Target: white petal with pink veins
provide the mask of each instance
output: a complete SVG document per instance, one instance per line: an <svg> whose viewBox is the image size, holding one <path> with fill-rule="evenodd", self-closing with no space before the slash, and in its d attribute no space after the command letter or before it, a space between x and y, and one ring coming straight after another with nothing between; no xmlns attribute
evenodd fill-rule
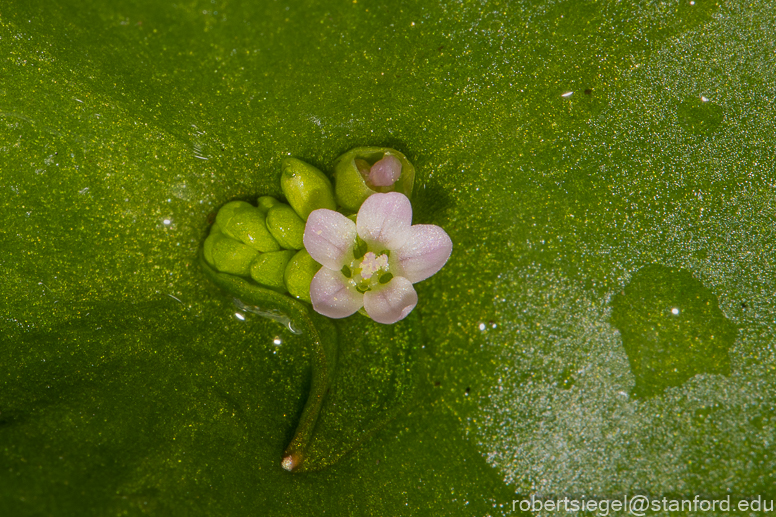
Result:
<svg viewBox="0 0 776 517"><path fill-rule="evenodd" d="M401 175L402 165L398 158L391 155L387 155L371 166L368 178L369 182L376 186L392 186L398 180Z"/></svg>
<svg viewBox="0 0 776 517"><path fill-rule="evenodd" d="M304 246L313 259L327 268L339 271L344 265L349 264L353 257L352 251L356 240L356 224L340 213L326 209L319 209L310 213L305 228L303 239Z"/></svg>
<svg viewBox="0 0 776 517"><path fill-rule="evenodd" d="M357 231L359 236L370 245L382 246L389 250L397 249L405 243L409 235L408 231L411 225L412 215L412 208L409 199L401 193L375 193L365 200L358 213L357 220Z"/></svg>
<svg viewBox="0 0 776 517"><path fill-rule="evenodd" d="M385 324L392 324L406 317L417 304L418 296L410 281L402 277L395 277L386 284L380 286L364 294L364 308L369 316L375 321Z"/></svg>
<svg viewBox="0 0 776 517"><path fill-rule="evenodd" d="M393 252L391 256L391 261L397 269L397 274L406 278L413 283L421 281L433 275L443 267L451 255L452 249L452 241L443 229L435 225L414 225L409 230L409 236L404 246Z"/></svg>
<svg viewBox="0 0 776 517"><path fill-rule="evenodd" d="M316 274L311 281L310 294L314 310L322 315L332 318L344 318L357 312L363 305L364 295L348 284L346 279L342 273L323 267Z"/></svg>

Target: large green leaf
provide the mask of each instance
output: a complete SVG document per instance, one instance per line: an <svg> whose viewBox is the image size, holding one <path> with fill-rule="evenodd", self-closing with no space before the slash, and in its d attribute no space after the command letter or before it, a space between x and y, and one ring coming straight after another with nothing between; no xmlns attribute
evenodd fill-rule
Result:
<svg viewBox="0 0 776 517"><path fill-rule="evenodd" d="M739 1L640 1L452 2L187 0L183 2L10 0L0 7L0 245L3 271L0 332L0 507L15 515L320 515L510 515L512 498L538 494L767 495L776 493L774 306L776 94L776 7ZM290 154L329 172L336 157L353 146L394 146L416 164L415 222L441 225L455 242L451 260L439 274L417 285L420 301L408 324L387 330L358 316L337 323L337 332L363 347L345 347L322 450L340 462L320 472L289 474L278 463L298 423L311 382L310 344L276 323L250 315L240 322L231 298L209 282L195 259L214 209L229 200L279 194L279 161ZM375 397L352 389L368 377L406 391L381 392L401 411L378 411ZM336 437L358 446L349 455L336 448Z"/></svg>

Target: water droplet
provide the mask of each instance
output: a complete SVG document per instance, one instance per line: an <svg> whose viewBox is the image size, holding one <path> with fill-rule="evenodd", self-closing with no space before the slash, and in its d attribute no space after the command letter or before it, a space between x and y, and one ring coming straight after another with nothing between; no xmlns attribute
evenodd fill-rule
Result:
<svg viewBox="0 0 776 517"><path fill-rule="evenodd" d="M302 330L296 328L290 318L278 310L272 309L265 309L255 306L247 305L237 298L233 298L233 302L237 308L243 311L255 314L277 322L289 329L288 330L294 334L302 334ZM239 318L243 320L246 318L240 314Z"/></svg>
<svg viewBox="0 0 776 517"><path fill-rule="evenodd" d="M686 270L658 265L649 265L636 272L623 292L613 297L611 322L620 332L633 374L637 378L633 396L652 396L660 394L668 387L679 386L697 374L728 374L730 370L728 351L735 340L737 330L734 324L726 318L719 308L717 297Z"/></svg>

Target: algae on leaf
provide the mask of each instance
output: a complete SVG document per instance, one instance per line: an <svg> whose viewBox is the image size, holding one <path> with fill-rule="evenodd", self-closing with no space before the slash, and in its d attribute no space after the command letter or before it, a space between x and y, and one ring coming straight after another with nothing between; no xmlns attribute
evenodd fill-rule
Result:
<svg viewBox="0 0 776 517"><path fill-rule="evenodd" d="M9 0L0 14L0 195L3 279L0 318L0 506L16 515L255 515L418 515L509 515L514 495L583 493L603 497L635 492L757 495L776 492L774 347L774 240L776 13L771 3L752 4L738 0L441 2L197 0L167 3L148 0ZM317 423L326 434L360 442L385 400L411 399L395 419L329 469L295 476L281 470L277 457L290 442L310 388L310 344L274 322L245 314L206 279L195 259L210 217L227 200L253 201L257 192L280 197L277 173L284 157L295 156L323 170L349 149L380 145L401 150L415 167L413 199L417 222L445 227L456 247L446 268L417 288L420 302L408 320L385 334L367 320L336 331L344 339L339 358L351 377L334 383L326 403L338 407ZM649 265L690 274L689 289L718 298L717 327L738 329L732 342L702 341L712 353L695 364L670 350L632 359L615 314L619 294ZM357 390L361 383L374 383L380 393ZM411 394L403 388L417 374L418 388ZM640 382L652 396L632 397ZM673 365L683 374L652 375Z"/></svg>

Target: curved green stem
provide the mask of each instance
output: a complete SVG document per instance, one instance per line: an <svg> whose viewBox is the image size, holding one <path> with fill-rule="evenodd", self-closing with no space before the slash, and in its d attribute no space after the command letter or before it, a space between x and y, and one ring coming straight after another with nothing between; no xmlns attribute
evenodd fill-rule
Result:
<svg viewBox="0 0 776 517"><path fill-rule="evenodd" d="M328 319L317 314L307 305L288 296L259 286L243 278L214 270L204 259L201 249L199 255L199 263L206 275L217 285L247 305L254 305L264 310L273 309L281 312L293 322L294 328L307 336L312 346L312 381L309 395L293 438L283 453L282 467L290 471L304 471L305 450L310 442L325 398L334 376L337 354L337 341L335 328Z"/></svg>

